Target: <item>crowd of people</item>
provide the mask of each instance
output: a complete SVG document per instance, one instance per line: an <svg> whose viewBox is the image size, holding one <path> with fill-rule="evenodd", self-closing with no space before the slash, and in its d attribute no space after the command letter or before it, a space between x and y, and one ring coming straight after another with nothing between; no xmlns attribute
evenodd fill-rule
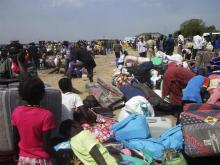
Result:
<svg viewBox="0 0 220 165"><path fill-rule="evenodd" d="M147 41L144 41L144 37L142 37L138 40L136 42L136 46L140 56L142 57L146 57L150 58L155 52L159 50L166 53L168 55L172 55L174 51L174 47L177 46L177 51L175 51L179 54L188 54L187 59L195 59L195 58L197 51L202 50L215 51L219 52L219 35L216 35L215 38L211 38L211 35L208 33L204 33L202 37L199 31L192 39L192 44L188 46L189 40L190 39L185 39L181 32L178 32L178 36L175 40L171 33L170 35L169 33L168 37L162 35L159 37L154 39L150 36L149 36ZM188 56L191 55L193 56Z"/></svg>
<svg viewBox="0 0 220 165"><path fill-rule="evenodd" d="M164 133L157 139L146 132L148 125L146 121L146 117L158 117L170 115L176 116L177 122L170 129L175 130L180 128L179 123L181 123L180 117L185 106L194 103L202 105L205 104L220 105L219 100L220 77L219 76L220 61L218 54L220 50L220 38L219 36L212 42L209 36L200 37L199 33L193 37L193 45L192 52L186 47L186 43L183 35L179 33L176 42L170 33L166 39L162 36L155 40L151 37L146 41L142 37L137 43L137 49L139 56L147 60L143 61L138 60L139 57L126 61L128 54L123 48L122 44L118 39L111 47L109 43L96 43L103 45L103 50L107 53L111 51L115 52L116 72L113 78L113 86L106 86L102 92L111 91L107 96L101 94L98 96L99 91L83 100L81 99L79 91L73 87L71 79L74 75L83 74L78 72L85 68L91 85L95 84L93 78L93 74L96 63L94 57L96 53L95 46L96 42L79 41L75 43L70 43L66 41L62 43L42 42L37 46L31 42L26 48L17 42L13 42L5 47L1 49L0 66L0 84L9 84L15 81L20 82L18 89L19 95L27 104L17 106L13 111L11 115L11 123L13 127L14 140L18 165L67 165L71 164L100 165L132 165L139 161L140 164L147 164L151 159L151 164L156 164L165 163L163 150L171 148L177 150L171 152L181 153L185 156L189 164L194 164L197 160L201 165L207 158L198 159L196 160L188 157L184 150L183 134L181 129L172 134L165 131L168 138L162 140ZM45 94L45 83L38 77L37 70L41 67L46 68L48 64L46 59L51 55L56 55L55 59L56 71L59 70L63 58L64 72L65 76L58 81L58 85L62 93L62 109L60 125L55 125L54 118L54 114L48 110L40 107L40 103ZM124 117L121 110L119 116L125 120L117 121L111 113L115 109L112 107L103 107L99 101L99 97L107 102L112 99L106 98L111 95L116 98L114 88L122 92L122 99L125 103L123 107L129 109L128 117ZM208 62L203 65L197 64L191 66L187 61L185 66L184 61L194 59L202 53L204 57L211 53L213 55ZM55 127L59 127L59 134L55 137L51 138L51 132ZM138 127L138 123L128 125L137 119L141 121L142 126ZM157 89L161 90L160 96L151 94L157 91ZM219 155L220 151L218 147L216 153L206 156L212 156ZM218 141L220 141L218 131L215 135ZM180 164L187 164L182 157ZM163 145L163 148L158 149L158 144ZM177 144L172 144L172 137ZM214 116L217 121L220 119L218 116ZM177 53L173 53L176 45ZM169 144L164 145L165 141L169 141ZM127 67L127 62L131 64ZM155 96L155 100L150 98ZM130 103L129 99L134 99ZM209 116L213 114L207 112ZM127 131L122 129L127 127ZM174 160L170 156L169 160ZM169 102L164 101L168 98ZM140 100L139 96L143 96ZM213 109L206 109L210 111Z"/></svg>

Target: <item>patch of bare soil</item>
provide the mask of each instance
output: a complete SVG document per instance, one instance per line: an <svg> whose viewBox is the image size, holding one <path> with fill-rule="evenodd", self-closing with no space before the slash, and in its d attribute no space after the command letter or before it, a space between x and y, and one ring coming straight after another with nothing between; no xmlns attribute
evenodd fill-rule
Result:
<svg viewBox="0 0 220 165"><path fill-rule="evenodd" d="M95 58L95 60L97 65L95 69L94 70L94 81L96 81L97 77L99 77L106 81L111 83L112 79L112 76L115 68L114 55L115 54L109 54L105 56L97 55ZM39 77L45 82L56 88L58 88L58 83L59 79L63 77L63 74L57 74L55 73L51 74L47 74L51 71L49 70L41 70L37 73L39 73ZM83 93L81 95L82 99L86 97L88 94L85 88L85 85L90 82L87 80L85 81L80 78L74 78L72 81L74 87Z"/></svg>

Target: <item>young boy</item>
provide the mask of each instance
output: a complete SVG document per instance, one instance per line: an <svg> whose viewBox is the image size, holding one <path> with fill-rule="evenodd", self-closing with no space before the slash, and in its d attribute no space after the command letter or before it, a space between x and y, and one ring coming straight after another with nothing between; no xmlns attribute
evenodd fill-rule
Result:
<svg viewBox="0 0 220 165"><path fill-rule="evenodd" d="M87 130L83 130L83 129L79 123L72 120L66 120L61 123L60 130L60 134L64 137L70 139L71 146L74 153L85 165L116 165L118 164L115 159L111 156L107 150L102 144L97 141L95 137L91 134L91 132Z"/></svg>
<svg viewBox="0 0 220 165"><path fill-rule="evenodd" d="M79 95L78 96L79 91L74 88L73 88L71 80L68 78L61 78L58 83L60 90L61 88L62 94L62 114L61 121L63 121L67 119L73 119L73 117L74 111L78 110L83 112L86 117L86 113L84 113L85 112L84 108L83 103Z"/></svg>

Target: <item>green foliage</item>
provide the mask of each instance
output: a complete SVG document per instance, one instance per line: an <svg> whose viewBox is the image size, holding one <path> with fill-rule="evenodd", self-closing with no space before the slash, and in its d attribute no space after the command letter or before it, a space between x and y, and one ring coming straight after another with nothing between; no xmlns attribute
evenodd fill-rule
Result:
<svg viewBox="0 0 220 165"><path fill-rule="evenodd" d="M179 31L186 37L192 37L198 33L202 34L206 32L218 32L218 31L214 25L208 26L206 26L205 22L203 20L199 19L192 19L188 20L184 22L180 25L180 29L174 33L175 38L177 35L178 37L178 33Z"/></svg>

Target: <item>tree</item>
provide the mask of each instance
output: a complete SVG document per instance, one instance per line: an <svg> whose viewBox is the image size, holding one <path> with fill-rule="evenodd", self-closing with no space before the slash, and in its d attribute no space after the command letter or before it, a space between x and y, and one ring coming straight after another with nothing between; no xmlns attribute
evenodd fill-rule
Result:
<svg viewBox="0 0 220 165"><path fill-rule="evenodd" d="M178 34L178 32L180 32L186 37L191 37L195 35L199 32L201 34L205 33L206 32L216 32L218 31L214 25L208 26L206 26L205 22L203 20L199 19L192 19L188 20L184 22L180 25L180 29L174 33L174 36L177 36Z"/></svg>
<svg viewBox="0 0 220 165"><path fill-rule="evenodd" d="M210 25L212 26L208 26L206 29L206 32L219 32L219 29L218 31L214 25Z"/></svg>

